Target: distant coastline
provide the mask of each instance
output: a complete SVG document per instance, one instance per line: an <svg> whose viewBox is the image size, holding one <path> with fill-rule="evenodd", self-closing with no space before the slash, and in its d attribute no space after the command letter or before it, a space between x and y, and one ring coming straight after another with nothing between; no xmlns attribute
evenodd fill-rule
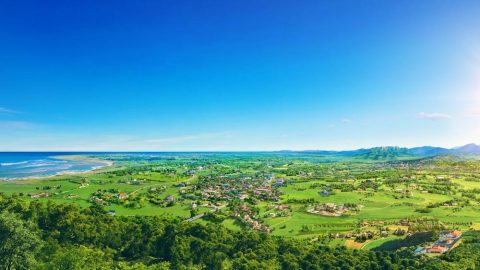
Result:
<svg viewBox="0 0 480 270"><path fill-rule="evenodd" d="M98 171L114 165L114 162L95 157L84 156L80 154L70 155L46 155L38 157L36 156L31 158L27 157L23 160L2 161L2 164L9 164L0 169L0 181L21 181L50 178L59 176L90 173Z"/></svg>
<svg viewBox="0 0 480 270"><path fill-rule="evenodd" d="M115 162L99 158L82 156L80 155L63 155L59 156L52 156L51 158L63 160L69 160L86 162L99 163L103 163L104 165L95 166L88 170L83 171L79 171L69 172L70 171L60 172L54 176L57 176L75 174L88 173L98 171L102 169L104 169L108 167L112 167L115 163Z"/></svg>
<svg viewBox="0 0 480 270"><path fill-rule="evenodd" d="M70 160L88 162L94 162L106 164L103 166L98 166L94 167L97 169L92 169L92 171L107 167L113 166L114 162L113 161L105 160L100 158L94 157L90 157L79 155L59 155L55 156L51 156L51 158L63 160Z"/></svg>

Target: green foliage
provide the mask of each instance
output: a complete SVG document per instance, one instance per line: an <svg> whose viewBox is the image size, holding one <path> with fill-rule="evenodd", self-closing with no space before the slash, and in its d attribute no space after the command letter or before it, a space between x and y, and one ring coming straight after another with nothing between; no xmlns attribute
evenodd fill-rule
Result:
<svg viewBox="0 0 480 270"><path fill-rule="evenodd" d="M32 224L31 224L20 219L14 214L3 210L0 214L0 267L7 270L14 269L30 269L31 266L35 264L35 253L41 244L41 242L38 235L34 232Z"/></svg>
<svg viewBox="0 0 480 270"><path fill-rule="evenodd" d="M374 147L376 148L366 149L360 154L357 156L364 159L377 160L396 160L402 158L414 156L409 151L407 148L393 147Z"/></svg>
<svg viewBox="0 0 480 270"><path fill-rule="evenodd" d="M68 246L57 250L48 258L46 263L38 267L39 269L52 270L70 270L93 269L112 269L113 265L113 259L109 256L103 251L99 249L91 248L81 245L77 246Z"/></svg>
<svg viewBox="0 0 480 270"><path fill-rule="evenodd" d="M328 160L317 155L295 154L217 154L182 157L118 157L127 160L118 170L78 176L65 176L42 180L20 181L7 181L0 183L0 189L8 195L0 196L1 230L0 250L6 255L0 257L1 269L252 269L480 269L479 234L464 233L465 242L448 254L434 258L413 256L412 249L435 238L422 234L456 227L464 232L480 225L479 207L480 203L479 161L453 160L447 157L405 161L401 149L372 149L367 163L359 157L348 157ZM306 205L322 204L333 203L352 208L352 213L339 217L331 217L308 213ZM363 250L358 251L335 247L344 244L345 238L363 240L372 240L371 251ZM242 219L247 211L249 216L272 230L269 235L253 231ZM49 191L49 198L27 198L28 194L43 192ZM204 217L193 222L184 222L188 217L208 212ZM280 210L272 206L286 205L288 210ZM277 236L292 236L296 239L282 238ZM225 206L212 213L214 207ZM278 179L286 180L276 185Z"/></svg>
<svg viewBox="0 0 480 270"><path fill-rule="evenodd" d="M239 234L214 224L207 226L175 220L141 216L119 217L110 216L99 206L83 209L74 205L34 202L29 203L17 198L0 196L1 261L3 269L73 269L116 269L120 270L137 269L155 270L178 269L289 269L441 269L474 269L480 267L480 245L472 239L479 239L472 235L470 242L437 260L415 256L407 248L396 251L380 252L331 248L318 243L308 241L274 237L266 234L250 231ZM39 249L42 242L46 243Z"/></svg>

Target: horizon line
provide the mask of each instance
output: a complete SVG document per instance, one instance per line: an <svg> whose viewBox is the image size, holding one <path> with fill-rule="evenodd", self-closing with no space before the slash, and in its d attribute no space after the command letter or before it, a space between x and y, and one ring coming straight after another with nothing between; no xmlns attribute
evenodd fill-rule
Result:
<svg viewBox="0 0 480 270"><path fill-rule="evenodd" d="M474 145L478 145L475 143L468 143L463 145L454 147L448 147L428 145L424 145L411 147L390 145L367 147L362 147L354 149L333 150L321 149L290 149L268 150L139 150L73 150L5 150L0 150L0 153L230 153L235 152L239 153L254 152L301 152L312 151L335 152L339 152L354 151L358 150L367 149L387 147L393 147L409 149L421 147L431 147L449 149L454 149L458 147L474 144Z"/></svg>

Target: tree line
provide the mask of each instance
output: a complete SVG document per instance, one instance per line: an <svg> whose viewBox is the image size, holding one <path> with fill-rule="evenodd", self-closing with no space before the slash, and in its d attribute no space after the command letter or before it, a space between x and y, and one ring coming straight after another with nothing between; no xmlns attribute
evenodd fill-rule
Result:
<svg viewBox="0 0 480 270"><path fill-rule="evenodd" d="M117 269L121 270L134 269L164 270L168 269L181 270L206 269L237 269L241 270L260 269L303 269L307 270L324 269L443 269L477 269L480 265L480 248L475 240L464 244L449 254L436 259L414 256L410 248L397 251L379 252L347 249L343 247L332 248L320 243L284 237L277 237L255 231L235 232L216 224L206 225L184 222L178 219L153 216L112 216L100 206L82 208L75 204L60 204L50 201L36 200L30 201L13 196L0 195L0 269L12 270L29 269Z"/></svg>

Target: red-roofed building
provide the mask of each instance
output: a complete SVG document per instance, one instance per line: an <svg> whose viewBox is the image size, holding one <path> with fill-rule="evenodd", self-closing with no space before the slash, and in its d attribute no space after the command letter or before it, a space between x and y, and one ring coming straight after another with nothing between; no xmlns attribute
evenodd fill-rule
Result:
<svg viewBox="0 0 480 270"><path fill-rule="evenodd" d="M457 238L461 236L462 234L460 231L456 230L455 230L451 232L446 236L453 238Z"/></svg>
<svg viewBox="0 0 480 270"><path fill-rule="evenodd" d="M125 192L120 192L119 194L118 192L117 198L120 200L128 198L128 194L124 193Z"/></svg>
<svg viewBox="0 0 480 270"><path fill-rule="evenodd" d="M427 248L427 253L443 253L447 251L447 248L439 246L434 246L430 248Z"/></svg>

